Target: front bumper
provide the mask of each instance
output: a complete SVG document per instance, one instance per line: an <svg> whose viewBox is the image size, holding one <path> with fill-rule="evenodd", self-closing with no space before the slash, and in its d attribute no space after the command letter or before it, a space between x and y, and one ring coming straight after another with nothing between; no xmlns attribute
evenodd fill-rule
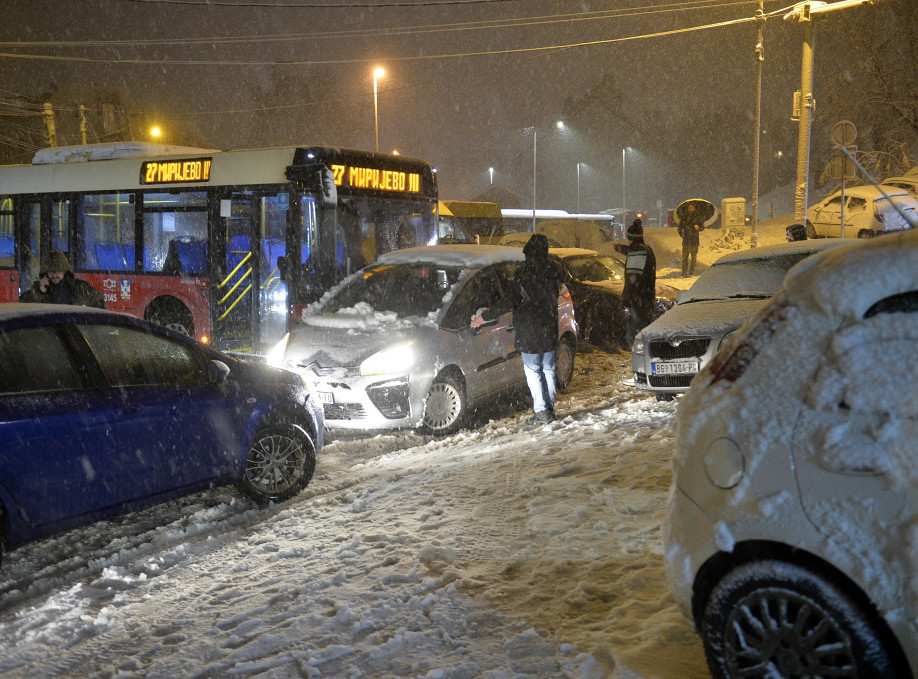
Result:
<svg viewBox="0 0 918 679"><path fill-rule="evenodd" d="M424 396L425 391L407 375L351 377L324 379L312 375L314 389L323 406L326 427L330 429L365 430L411 428L418 425L423 415Z"/></svg>

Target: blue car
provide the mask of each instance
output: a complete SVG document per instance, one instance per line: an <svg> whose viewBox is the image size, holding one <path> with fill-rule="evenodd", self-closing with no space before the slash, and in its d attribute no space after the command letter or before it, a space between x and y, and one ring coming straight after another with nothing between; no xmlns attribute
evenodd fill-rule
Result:
<svg viewBox="0 0 918 679"><path fill-rule="evenodd" d="M323 412L302 379L294 373L236 360L168 329L123 314L67 305L0 304L0 546L9 549L44 536L216 485L234 483L258 503L287 500L301 491L311 480L323 439Z"/></svg>

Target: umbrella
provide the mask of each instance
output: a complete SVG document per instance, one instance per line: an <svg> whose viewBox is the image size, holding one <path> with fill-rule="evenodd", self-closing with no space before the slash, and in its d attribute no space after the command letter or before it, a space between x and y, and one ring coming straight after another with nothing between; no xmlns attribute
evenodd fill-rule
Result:
<svg viewBox="0 0 918 679"><path fill-rule="evenodd" d="M692 198L684 201L677 206L675 213L676 222L682 223L686 216L691 212L693 212L700 216L702 222L705 227L709 226L719 217L719 212L716 206L712 203L704 199L696 198ZM690 209L691 205L695 209Z"/></svg>

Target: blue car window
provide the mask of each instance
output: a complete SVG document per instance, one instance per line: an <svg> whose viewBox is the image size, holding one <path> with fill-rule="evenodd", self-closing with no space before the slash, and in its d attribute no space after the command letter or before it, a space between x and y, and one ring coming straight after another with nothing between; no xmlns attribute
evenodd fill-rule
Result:
<svg viewBox="0 0 918 679"><path fill-rule="evenodd" d="M0 393L12 394L59 391L80 389L82 385L79 375L63 342L57 326L44 326L16 329L0 333Z"/></svg>
<svg viewBox="0 0 918 679"><path fill-rule="evenodd" d="M164 337L125 326L100 324L78 326L79 330L90 345L110 386L115 387L144 386L187 386L207 383L206 375L197 356L192 348Z"/></svg>

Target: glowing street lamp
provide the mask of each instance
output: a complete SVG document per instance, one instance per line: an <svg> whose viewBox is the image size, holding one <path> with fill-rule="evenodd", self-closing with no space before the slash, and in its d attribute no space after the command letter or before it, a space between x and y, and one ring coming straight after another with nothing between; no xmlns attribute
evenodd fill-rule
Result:
<svg viewBox="0 0 918 679"><path fill-rule="evenodd" d="M150 130L150 136L155 139L157 139L162 135L162 131L160 127L158 126L153 126Z"/></svg>
<svg viewBox="0 0 918 679"><path fill-rule="evenodd" d="M490 176L490 184L493 184L494 169L493 167L489 167L488 171Z"/></svg>
<svg viewBox="0 0 918 679"><path fill-rule="evenodd" d="M375 141L375 149L377 153L379 151L378 130L378 80L386 75L384 68L376 67L373 72L374 113Z"/></svg>

